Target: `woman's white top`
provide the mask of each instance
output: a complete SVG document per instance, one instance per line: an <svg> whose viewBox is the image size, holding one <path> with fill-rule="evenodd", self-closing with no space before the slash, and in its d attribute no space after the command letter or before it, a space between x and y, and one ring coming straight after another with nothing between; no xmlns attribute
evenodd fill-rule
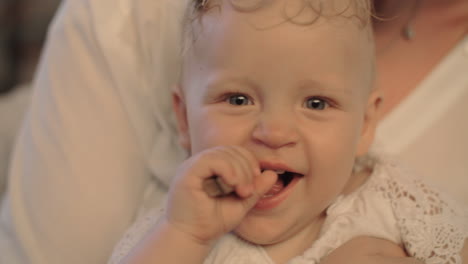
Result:
<svg viewBox="0 0 468 264"><path fill-rule="evenodd" d="M417 258L427 264L462 264L460 253L468 236L468 207L462 207L440 193L432 189L422 181L413 177L410 173L387 158L376 158L373 173L367 181L355 191L348 195L339 197L327 210L327 217L317 240L303 254L292 259L287 263L302 264L317 264L332 251L351 239L360 236L367 236L386 239L404 247L409 255ZM209 264L231 264L246 263L269 264L274 263L262 247L246 242L229 233L217 242L204 263ZM141 239L148 235L164 211L160 207L152 210L137 221L129 230L117 246L109 263L114 264L119 263Z"/></svg>
<svg viewBox="0 0 468 264"><path fill-rule="evenodd" d="M48 39L34 85L31 105L14 151L8 183L8 190L2 201L0 215L0 263L57 264L100 264L106 262L114 245L124 231L144 209L160 202L177 164L186 156L178 146L172 114L170 94L171 85L177 81L180 49L180 21L186 0L64 0L48 34ZM439 156L436 163L425 158L428 151L420 146L434 145L431 137L413 137L410 142L424 139L430 141L409 146L404 151L414 148L415 156L424 162L427 168L445 168L452 173L437 174L450 190L468 186L457 179L465 179L467 162L466 133L453 133L455 129L442 125L439 133L442 139L458 142L452 156L444 154ZM452 88L452 77L440 89L440 95ZM432 111L430 107L417 110L423 114ZM463 71L463 67L454 67L451 71ZM466 56L454 56L461 60L466 63ZM465 118L456 124L466 123ZM460 107L466 107L461 103L456 103Z"/></svg>
<svg viewBox="0 0 468 264"><path fill-rule="evenodd" d="M180 26L185 0L64 0L49 30L47 42L33 86L32 101L13 154L7 192L1 201L0 224L0 264L101 264L107 261L115 244L125 230L134 220L142 204L153 204L158 202L176 166L185 156L178 146L172 115L170 89L178 77L180 42Z"/></svg>
<svg viewBox="0 0 468 264"><path fill-rule="evenodd" d="M468 34L433 70L408 97L403 100L379 125L376 136L379 147L396 156L410 166L427 180L439 188L449 193L468 206L468 71Z"/></svg>
<svg viewBox="0 0 468 264"><path fill-rule="evenodd" d="M6 188L6 176L12 148L24 114L25 110L29 104L31 88L27 85L19 85L11 92L5 95L0 95L0 196Z"/></svg>

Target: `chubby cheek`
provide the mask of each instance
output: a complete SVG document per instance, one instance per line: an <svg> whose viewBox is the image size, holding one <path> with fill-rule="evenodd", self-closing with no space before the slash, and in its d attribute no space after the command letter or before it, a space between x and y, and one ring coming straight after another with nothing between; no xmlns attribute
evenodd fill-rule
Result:
<svg viewBox="0 0 468 264"><path fill-rule="evenodd" d="M221 114L214 111L202 111L197 113L193 111L188 117L190 132L191 150L193 154L209 148L224 145L243 145L248 140L248 136L251 130L251 126L249 120L238 120L241 118L229 118Z"/></svg>
<svg viewBox="0 0 468 264"><path fill-rule="evenodd" d="M359 135L360 127L351 120L343 120L343 122L337 122L339 125L327 127L310 136L310 144L308 156L311 157L309 161L311 170L310 187L315 191L322 194L317 196L323 197L323 202L326 203L335 196L341 193L344 187L350 178L355 159L355 155L359 139Z"/></svg>

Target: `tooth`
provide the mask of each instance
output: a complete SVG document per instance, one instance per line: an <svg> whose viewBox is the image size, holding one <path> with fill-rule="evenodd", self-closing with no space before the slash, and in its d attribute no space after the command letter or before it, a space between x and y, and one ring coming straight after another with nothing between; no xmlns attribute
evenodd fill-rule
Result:
<svg viewBox="0 0 468 264"><path fill-rule="evenodd" d="M284 174L285 172L285 170L276 170L274 171L278 174Z"/></svg>

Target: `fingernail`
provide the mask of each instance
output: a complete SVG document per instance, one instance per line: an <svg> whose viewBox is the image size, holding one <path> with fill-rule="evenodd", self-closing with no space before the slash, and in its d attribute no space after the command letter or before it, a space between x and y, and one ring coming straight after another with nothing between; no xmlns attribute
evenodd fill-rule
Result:
<svg viewBox="0 0 468 264"><path fill-rule="evenodd" d="M261 175L261 171L259 167L258 167L254 169L254 175L258 176Z"/></svg>

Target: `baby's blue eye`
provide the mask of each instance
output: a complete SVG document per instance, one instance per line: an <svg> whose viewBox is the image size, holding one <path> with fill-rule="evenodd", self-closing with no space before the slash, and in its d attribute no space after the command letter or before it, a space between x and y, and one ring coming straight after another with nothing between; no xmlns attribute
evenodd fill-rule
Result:
<svg viewBox="0 0 468 264"><path fill-rule="evenodd" d="M251 103L248 97L240 94L236 94L234 95L230 95L228 98L228 102L232 105L242 106L243 105L247 105L251 104Z"/></svg>
<svg viewBox="0 0 468 264"><path fill-rule="evenodd" d="M308 99L307 100L305 103L306 107L310 109L317 110L323 110L329 106L329 104L324 100L320 98L314 97L312 97Z"/></svg>

